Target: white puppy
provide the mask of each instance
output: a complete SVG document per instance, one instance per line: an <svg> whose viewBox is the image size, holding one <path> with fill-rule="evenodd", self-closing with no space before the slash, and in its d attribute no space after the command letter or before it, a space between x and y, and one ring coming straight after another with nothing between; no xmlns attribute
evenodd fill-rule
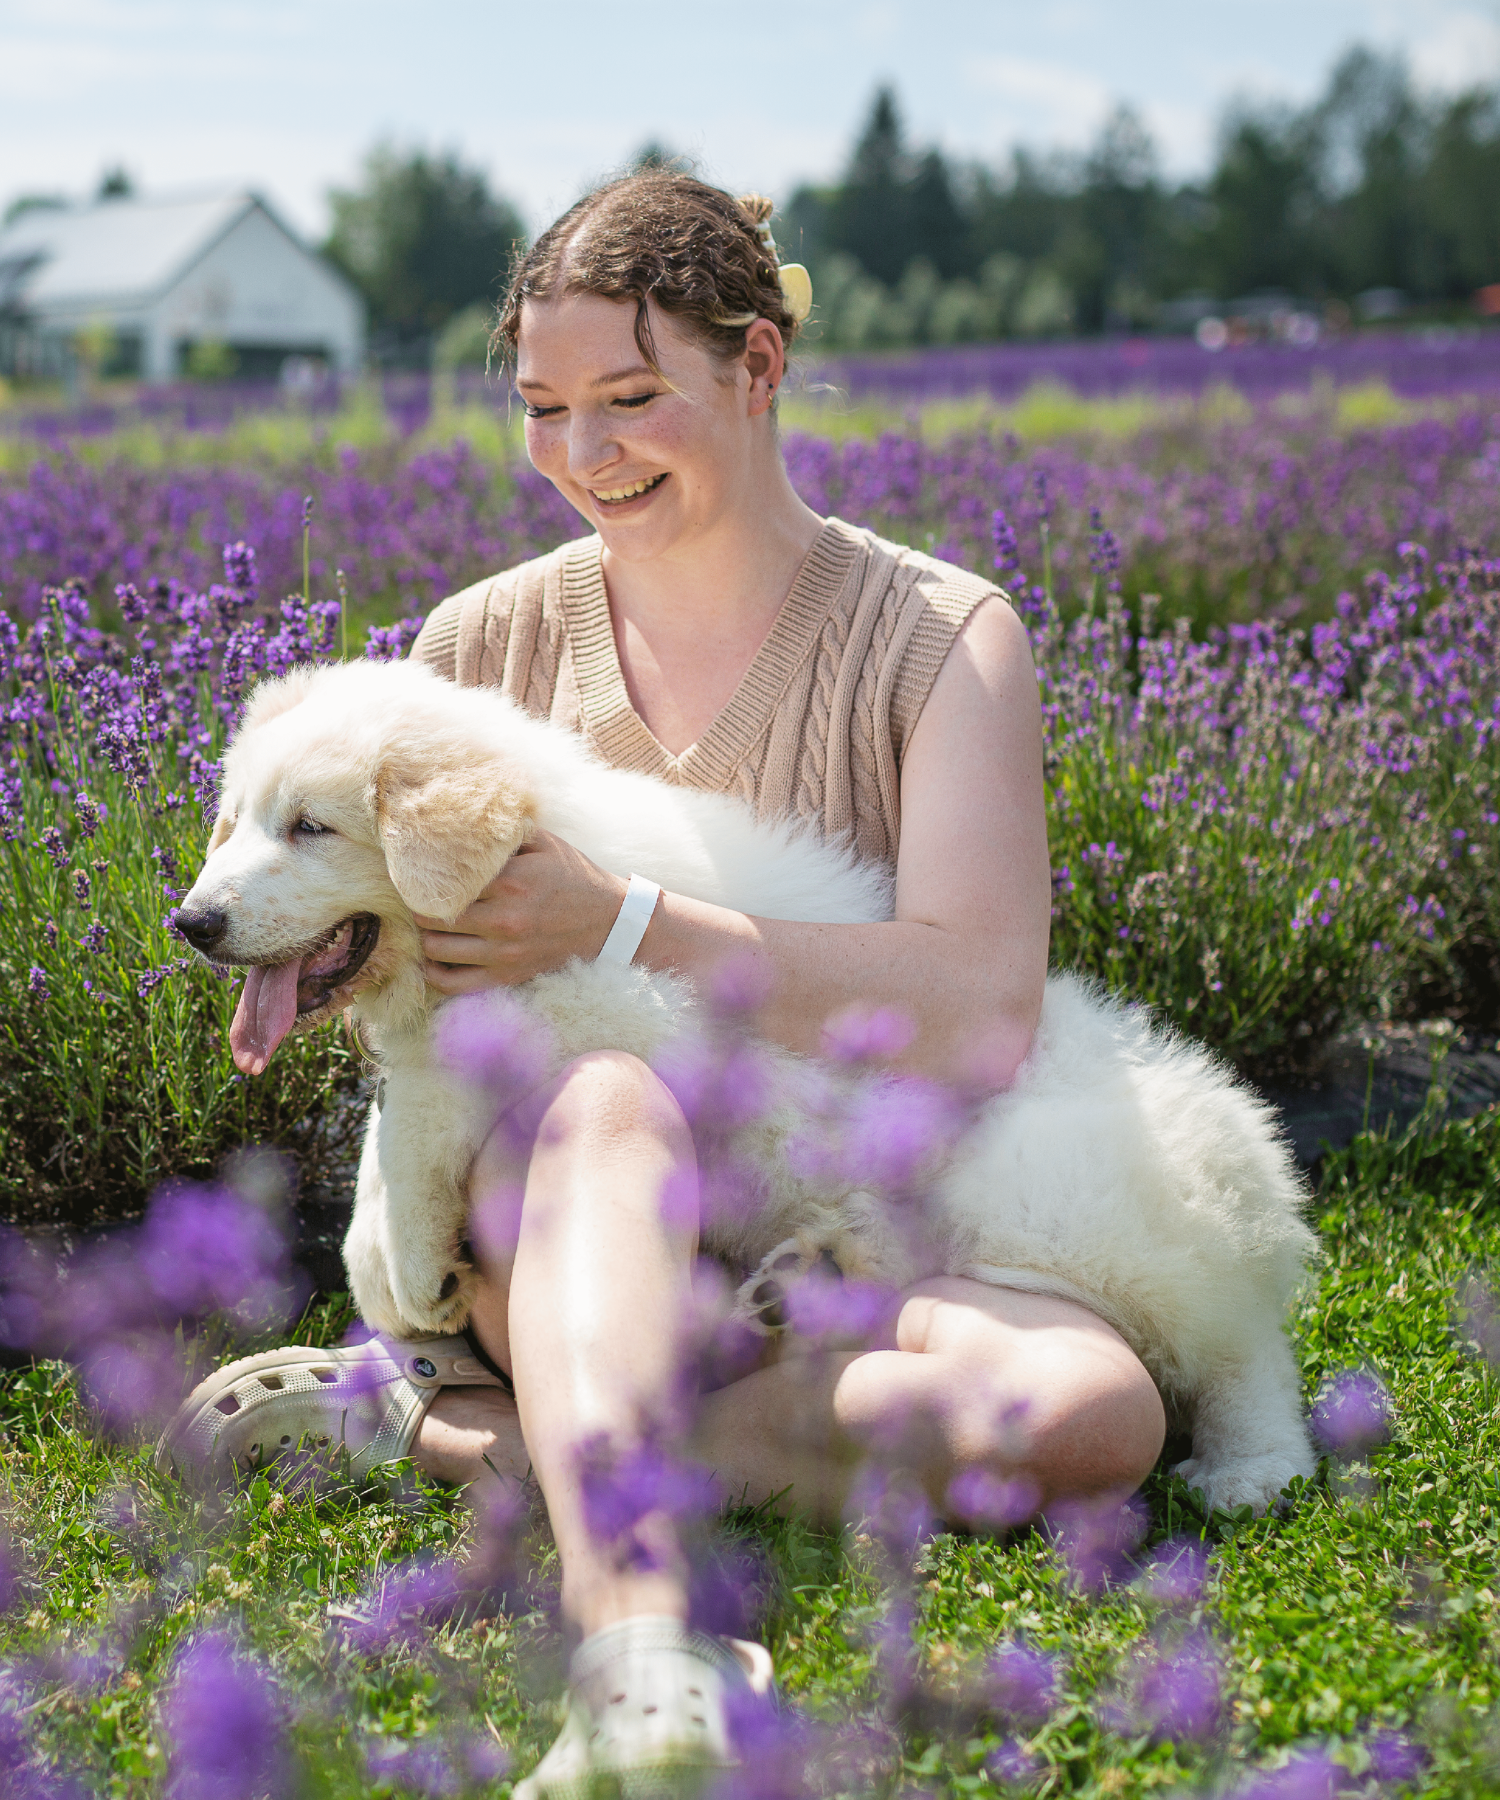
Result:
<svg viewBox="0 0 1500 1800"><path fill-rule="evenodd" d="M640 872L671 890L762 917L853 923L890 917L890 878L792 825L759 823L741 803L609 768L571 733L529 717L493 690L457 688L406 662L302 670L258 690L226 756L221 806L205 865L178 918L188 940L214 961L248 968L231 1035L238 1067L259 1075L283 1038L350 1007L362 1041L381 1064L383 1099L371 1110L345 1257L355 1298L367 1322L392 1335L456 1330L467 1317L476 1277L465 1247L469 1174L496 1115L493 1095L455 1075L434 1050L434 1031L446 1003L425 985L414 912L455 919L536 828L555 832L612 873ZM1288 1480L1313 1468L1283 1316L1314 1243L1301 1215L1304 1196L1272 1113L1204 1052L1064 976L1049 979L1039 1031L1015 1084L977 1109L924 1173L922 1203L902 1206L787 1144L826 1119L838 1086L813 1062L764 1045L754 1050L766 1096L732 1146L758 1172L756 1205L705 1222L705 1246L752 1271L739 1296L746 1316L766 1313L786 1277L830 1253L843 1274L896 1287L942 1272L1077 1298L1122 1332L1194 1438L1184 1473L1222 1505L1269 1505ZM548 1025L555 1064L598 1048L668 1059L703 1026L698 998L674 977L576 960L562 970L465 1006L513 1008L517 999Z"/></svg>

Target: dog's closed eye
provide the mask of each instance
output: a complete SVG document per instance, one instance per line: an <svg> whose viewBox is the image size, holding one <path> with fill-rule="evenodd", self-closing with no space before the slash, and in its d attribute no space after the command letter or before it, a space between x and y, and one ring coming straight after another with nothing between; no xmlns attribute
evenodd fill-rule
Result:
<svg viewBox="0 0 1500 1800"><path fill-rule="evenodd" d="M293 835L308 836L315 836L332 835L331 829L307 817L300 817L293 826Z"/></svg>

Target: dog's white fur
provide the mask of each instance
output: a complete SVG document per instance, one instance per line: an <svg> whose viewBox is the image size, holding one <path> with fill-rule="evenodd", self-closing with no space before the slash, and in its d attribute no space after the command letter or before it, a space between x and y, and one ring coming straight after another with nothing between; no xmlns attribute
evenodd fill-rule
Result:
<svg viewBox="0 0 1500 1800"><path fill-rule="evenodd" d="M297 1024L307 1029L347 1006L384 1073L384 1103L371 1111L345 1255L355 1298L369 1324L394 1335L455 1330L468 1314L475 1276L462 1256L470 1169L494 1121L494 1098L458 1079L434 1053L433 1026L444 1001L424 985L414 912L455 919L537 827L556 833L613 873L641 872L670 890L760 916L834 923L890 917L889 878L793 825L758 823L740 803L608 767L571 733L527 716L494 690L457 688L406 662L302 670L258 690L226 757L220 815L187 910L222 910L229 921L216 960L281 964L312 949L351 914L378 916L381 934L365 966ZM898 1287L939 1272L1076 1298L1122 1332L1194 1439L1183 1473L1220 1505L1270 1505L1290 1478L1313 1468L1283 1316L1315 1242L1301 1217L1304 1195L1273 1113L1202 1050L1066 976L1051 977L1035 1042L1012 1088L987 1102L933 1175L918 1226L872 1193L797 1176L783 1147L816 1106L820 1071L809 1061L763 1045L773 1103L734 1146L759 1166L767 1196L752 1216L709 1224L706 1246L755 1271L740 1292L745 1310L770 1265L808 1268L827 1249L845 1274ZM558 1063L599 1048L655 1058L698 1027L698 1001L685 983L667 975L576 961L513 992L551 1027Z"/></svg>

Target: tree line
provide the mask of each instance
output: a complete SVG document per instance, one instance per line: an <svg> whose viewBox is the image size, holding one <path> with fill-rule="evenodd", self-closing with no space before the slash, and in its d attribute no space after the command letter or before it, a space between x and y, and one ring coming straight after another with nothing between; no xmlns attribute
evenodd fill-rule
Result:
<svg viewBox="0 0 1500 1800"><path fill-rule="evenodd" d="M1118 107L1085 153L1014 151L1003 166L962 165L906 143L895 93L880 91L839 182L800 189L790 200L784 236L811 266L829 339L854 344L1140 329L1192 318L1191 296L1219 307L1271 290L1318 309L1333 303L1389 312L1399 306L1437 316L1471 310L1475 291L1500 280L1500 94L1488 88L1440 99L1419 95L1402 60L1355 48L1336 65L1322 94L1306 108L1238 102L1221 118L1213 167L1204 179L1175 184L1163 179L1151 135L1130 107Z"/></svg>
<svg viewBox="0 0 1500 1800"><path fill-rule="evenodd" d="M1152 136L1129 106L1118 107L1085 153L1015 149L1000 166L958 162L907 141L895 92L879 91L838 181L797 190L776 225L781 246L813 269L821 341L838 348L1159 328L1273 289L1310 308L1410 309L1436 317L1471 311L1475 291L1500 281L1500 93L1481 87L1455 97L1423 97L1400 59L1354 48L1335 66L1321 96L1305 107L1237 102L1221 118L1213 167L1203 179L1174 184L1163 177ZM385 148L371 153L358 188L332 194L333 228L324 249L365 292L380 357L473 361L481 356L487 315L524 226L514 207L455 157ZM677 160L655 143L638 154L637 163Z"/></svg>

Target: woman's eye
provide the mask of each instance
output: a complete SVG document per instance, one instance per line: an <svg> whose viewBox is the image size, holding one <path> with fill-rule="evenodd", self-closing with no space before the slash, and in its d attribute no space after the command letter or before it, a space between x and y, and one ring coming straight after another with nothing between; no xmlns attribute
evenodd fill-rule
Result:
<svg viewBox="0 0 1500 1800"><path fill-rule="evenodd" d="M540 407L523 401L524 414L526 418L535 420L552 416L564 410L561 406Z"/></svg>
<svg viewBox="0 0 1500 1800"><path fill-rule="evenodd" d="M328 835L330 829L308 818L300 818L293 829L295 834L310 836Z"/></svg>
<svg viewBox="0 0 1500 1800"><path fill-rule="evenodd" d="M615 402L617 406L629 408L638 408L642 407L654 398L658 397L657 393L652 392L636 396L622 397L617 398Z"/></svg>

